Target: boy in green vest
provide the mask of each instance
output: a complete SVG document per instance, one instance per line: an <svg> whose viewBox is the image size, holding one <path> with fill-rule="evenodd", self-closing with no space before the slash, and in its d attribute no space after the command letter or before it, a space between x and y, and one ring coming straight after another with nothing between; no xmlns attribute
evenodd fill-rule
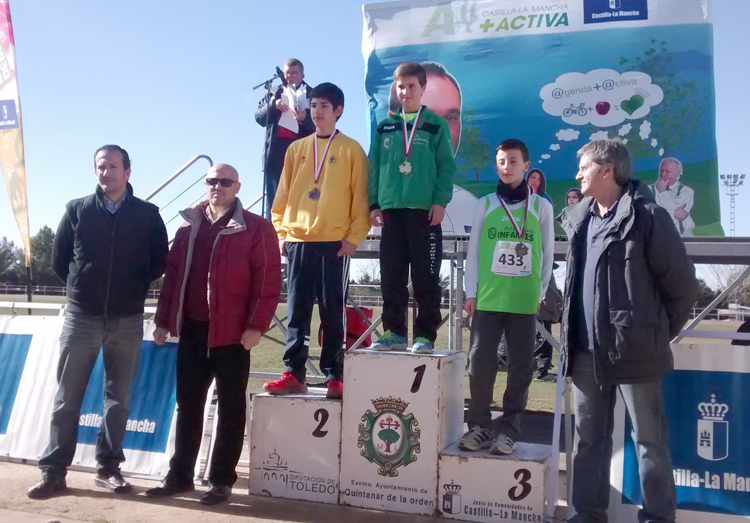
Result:
<svg viewBox="0 0 750 523"><path fill-rule="evenodd" d="M529 387L535 368L534 351L537 313L552 274L554 242L553 209L551 203L530 191L524 176L530 165L528 149L520 140L506 139L497 147L495 159L499 181L496 192L479 199L472 226L465 272L466 302L463 309L473 318L471 329L472 342L469 353L470 401L467 416L469 430L459 442L459 448L472 451L490 447L493 454L510 455L520 435L520 417L526 407ZM498 365L498 347L504 333L506 341L507 385L503 398L503 412L497 437L493 436L490 407Z"/></svg>

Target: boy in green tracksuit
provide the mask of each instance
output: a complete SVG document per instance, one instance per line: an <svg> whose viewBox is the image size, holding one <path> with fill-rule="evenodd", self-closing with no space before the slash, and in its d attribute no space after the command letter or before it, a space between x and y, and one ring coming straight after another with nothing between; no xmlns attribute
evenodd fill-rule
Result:
<svg viewBox="0 0 750 523"><path fill-rule="evenodd" d="M511 454L520 435L520 417L526 406L529 388L535 367L534 351L537 313L552 274L554 242L553 206L528 188L524 175L530 166L528 148L519 140L509 139L500 143L496 151L496 167L499 177L496 192L479 199L472 225L465 274L466 297L465 310L473 319L471 327L472 342L469 354L470 400L467 415L469 430L459 442L459 448L474 451L491 446L492 454ZM498 364L498 349L504 333L508 370L499 435L494 438L490 408Z"/></svg>
<svg viewBox="0 0 750 523"><path fill-rule="evenodd" d="M426 85L426 75L423 66L413 62L406 62L399 65L394 74L395 89L403 107L379 124L372 140L368 186L371 225L383 227L380 248L380 263L384 334L371 348L375 350L406 349L409 265L418 312L414 325L414 342L411 351L418 354L431 354L441 318L440 306L441 292L439 280L442 257L442 222L445 209L451 198L456 170L449 127L445 120L420 104Z"/></svg>

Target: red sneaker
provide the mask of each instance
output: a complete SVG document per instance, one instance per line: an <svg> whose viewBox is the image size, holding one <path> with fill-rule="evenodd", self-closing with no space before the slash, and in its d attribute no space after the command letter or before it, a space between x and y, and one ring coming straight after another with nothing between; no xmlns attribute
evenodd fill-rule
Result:
<svg viewBox="0 0 750 523"><path fill-rule="evenodd" d="M327 388L328 386L326 397L328 399L341 399L343 395L343 384L342 380L338 379L332 379L327 382Z"/></svg>
<svg viewBox="0 0 750 523"><path fill-rule="evenodd" d="M267 383L263 385L263 389L273 395L282 395L294 393L306 393L308 390L306 383L299 381L294 375L289 372L284 372L282 376L276 380Z"/></svg>

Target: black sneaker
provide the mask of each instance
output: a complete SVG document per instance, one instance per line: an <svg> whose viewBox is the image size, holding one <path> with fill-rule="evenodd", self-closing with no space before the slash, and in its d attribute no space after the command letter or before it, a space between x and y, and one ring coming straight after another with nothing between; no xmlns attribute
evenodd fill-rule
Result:
<svg viewBox="0 0 750 523"><path fill-rule="evenodd" d="M232 491L231 486L219 484L210 484L210 487L199 502L204 505L215 505L226 501L231 495Z"/></svg>
<svg viewBox="0 0 750 523"><path fill-rule="evenodd" d="M32 499L46 499L55 496L68 488L64 477L43 474L41 480L33 486L27 490L27 496Z"/></svg>
<svg viewBox="0 0 750 523"><path fill-rule="evenodd" d="M124 479L119 472L99 474L98 473L95 479L95 484L108 490L111 492L119 494L127 493L132 491L132 485Z"/></svg>
<svg viewBox="0 0 750 523"><path fill-rule="evenodd" d="M176 481L164 480L159 486L146 490L145 495L151 498L161 498L194 491L195 488L192 482L181 483Z"/></svg>

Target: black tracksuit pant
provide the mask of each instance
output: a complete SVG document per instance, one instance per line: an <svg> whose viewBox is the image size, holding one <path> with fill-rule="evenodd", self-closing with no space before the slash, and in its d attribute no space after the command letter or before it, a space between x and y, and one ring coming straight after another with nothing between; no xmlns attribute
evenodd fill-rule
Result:
<svg viewBox="0 0 750 523"><path fill-rule="evenodd" d="M415 300L418 308L414 328L414 337L424 337L434 343L441 320L440 303L441 299L440 272L442 257L442 229L440 225L430 226L428 218L428 211L416 209L391 209L383 211L384 224L381 237L380 255L381 286L383 301L383 328L405 337L407 333L408 291L408 279L410 266Z"/></svg>
<svg viewBox="0 0 750 523"><path fill-rule="evenodd" d="M321 371L330 379L343 379L343 352L345 341L345 303L349 274L349 256L336 256L341 247L341 242L286 242L285 246L288 262L287 295L288 319L286 349L284 359L287 369L299 380L304 382L306 373L305 364L308 358L310 333L313 308L317 297L323 335L320 362Z"/></svg>

